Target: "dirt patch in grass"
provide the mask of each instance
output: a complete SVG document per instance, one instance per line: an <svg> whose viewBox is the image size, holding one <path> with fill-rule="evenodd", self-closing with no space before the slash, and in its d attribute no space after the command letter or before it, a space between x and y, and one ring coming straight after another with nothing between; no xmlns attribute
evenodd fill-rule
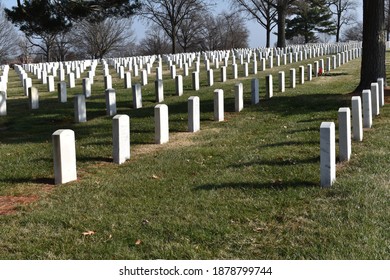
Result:
<svg viewBox="0 0 390 280"><path fill-rule="evenodd" d="M38 196L0 196L0 215L6 215L13 214L18 210L17 208L22 205L26 205L36 201L38 200Z"/></svg>

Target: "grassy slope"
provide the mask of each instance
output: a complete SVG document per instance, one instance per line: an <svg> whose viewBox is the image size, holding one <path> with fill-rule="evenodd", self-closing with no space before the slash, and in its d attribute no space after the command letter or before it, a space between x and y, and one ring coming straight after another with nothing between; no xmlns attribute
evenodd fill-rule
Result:
<svg viewBox="0 0 390 280"><path fill-rule="evenodd" d="M337 121L337 109L351 104L349 94L357 86L359 61L353 61L337 70L338 75L317 78L285 93L277 93L277 71L291 67L281 67L259 73L261 88L261 101L259 106L250 106L250 79L243 79L246 107L242 113L234 113L234 80L207 88L205 75L201 77L202 84L199 92L190 91L191 82L187 77L184 82L187 89L183 97L173 96L175 84L166 77L164 86L170 113L171 143L161 146L153 145L154 134L153 115L154 85L143 88L144 109L131 110L131 91L123 89L122 82L115 78L114 86L117 90L118 112L129 114L131 118L132 159L122 166L111 164L111 118L105 116L102 77L93 85L93 97L87 104L89 121L84 124L73 124L73 102L59 105L54 94L45 93L45 87L40 86L42 108L35 112L28 111L25 98L21 96L17 82L11 82L9 116L0 119L1 134L0 155L0 195L36 195L41 198L35 203L21 207L17 213L0 217L0 258L23 259L374 259L388 258L390 252L389 191L389 164L390 110L387 105L375 120L373 129L364 132L364 143L353 143L352 162L338 166L337 182L332 189L319 189L319 127L322 121ZM51 133L60 128L72 128L76 132L79 181L61 186L52 187ZM202 116L201 131L195 134L186 133L186 98L196 94L200 96ZM226 121L218 124L212 121L212 93L214 88L223 88L225 92ZM265 74L273 72L276 97L269 100L264 99ZM96 231L94 235L83 237L82 233L89 230ZM80 83L76 89L69 92L71 96L81 90Z"/></svg>

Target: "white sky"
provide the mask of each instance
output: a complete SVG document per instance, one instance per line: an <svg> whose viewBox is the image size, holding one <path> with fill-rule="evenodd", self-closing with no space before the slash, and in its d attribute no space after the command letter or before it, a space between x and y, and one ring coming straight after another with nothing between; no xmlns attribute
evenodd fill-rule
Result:
<svg viewBox="0 0 390 280"><path fill-rule="evenodd" d="M264 47L266 42L265 31L256 21L252 20L248 20L246 24L249 31L249 47L253 48L260 47ZM139 41L144 38L145 31L147 27L144 22L140 22L138 19L134 23L133 28L135 32L136 36L136 40ZM215 1L216 3L215 10L217 14L225 10L230 11L229 5L229 1L226 0L222 1ZM16 0L0 0L5 7L11 7L16 5ZM360 22L362 19L362 12L361 3L359 0L358 2L360 6L357 10ZM276 37L274 34L271 39L271 47L276 41ZM274 28L273 32L277 30Z"/></svg>

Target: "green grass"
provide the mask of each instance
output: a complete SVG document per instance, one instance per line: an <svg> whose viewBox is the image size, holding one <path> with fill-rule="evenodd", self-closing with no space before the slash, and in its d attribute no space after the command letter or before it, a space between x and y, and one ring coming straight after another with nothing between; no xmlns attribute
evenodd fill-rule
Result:
<svg viewBox="0 0 390 280"><path fill-rule="evenodd" d="M103 80L100 75L93 86L93 97L87 101L87 123L73 124L72 96L81 92L81 84L69 91L69 101L65 104L59 104L55 93L47 93L45 86L39 86L41 102L39 111L30 112L14 72L10 72L8 116L0 118L0 196L39 196L33 204L18 206L16 213L0 216L0 259L388 259L390 252L389 188L390 110L387 104L375 120L373 128L365 131L363 143L353 143L352 161L338 165L336 184L330 189L319 188L319 128L322 121L337 121L338 108L350 105L351 93L358 85L360 60L351 62L332 72L334 75L317 78L294 89L289 88L289 68L298 67L300 63L279 67L259 73L261 92L260 105L250 106L250 78L239 78L244 85L245 109L240 113L234 113L234 81L230 80L223 84L219 83L219 71L214 72L216 85L207 88L205 70L201 76L201 91L192 92L190 77L184 79L185 94L181 97L174 96L174 83L164 71L165 103L169 106L171 142L163 146L154 145L153 107L154 103L154 74L149 76L149 84L142 89L144 109L131 110L131 91L125 89L112 68L113 86L117 90L118 113L131 115L131 160L120 166L112 164L111 145L111 118L106 116L103 89ZM78 181L59 186L53 186L51 133L60 128L69 128L75 130L78 171ZM194 134L187 133L187 97L197 94L201 100L201 131ZM225 122L217 123L213 121L213 91L217 88L225 89ZM265 100L265 74L274 74L274 98ZM286 93L277 92L277 73L280 69L286 71ZM95 235L83 236L85 231L94 231ZM97 73L102 73L100 65Z"/></svg>

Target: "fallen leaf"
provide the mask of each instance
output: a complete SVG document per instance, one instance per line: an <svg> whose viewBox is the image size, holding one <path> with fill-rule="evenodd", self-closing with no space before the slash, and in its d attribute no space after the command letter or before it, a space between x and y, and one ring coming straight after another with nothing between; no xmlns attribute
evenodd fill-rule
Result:
<svg viewBox="0 0 390 280"><path fill-rule="evenodd" d="M145 225L149 224L149 221L146 219L145 218L142 222L143 225Z"/></svg>
<svg viewBox="0 0 390 280"><path fill-rule="evenodd" d="M153 174L152 177L154 179L159 179L159 177L158 176Z"/></svg>
<svg viewBox="0 0 390 280"><path fill-rule="evenodd" d="M93 235L97 232L91 231L85 231L87 232L83 232L82 235L87 236Z"/></svg>
<svg viewBox="0 0 390 280"><path fill-rule="evenodd" d="M138 239L137 239L135 243L135 245L140 245L142 242L142 240Z"/></svg>

